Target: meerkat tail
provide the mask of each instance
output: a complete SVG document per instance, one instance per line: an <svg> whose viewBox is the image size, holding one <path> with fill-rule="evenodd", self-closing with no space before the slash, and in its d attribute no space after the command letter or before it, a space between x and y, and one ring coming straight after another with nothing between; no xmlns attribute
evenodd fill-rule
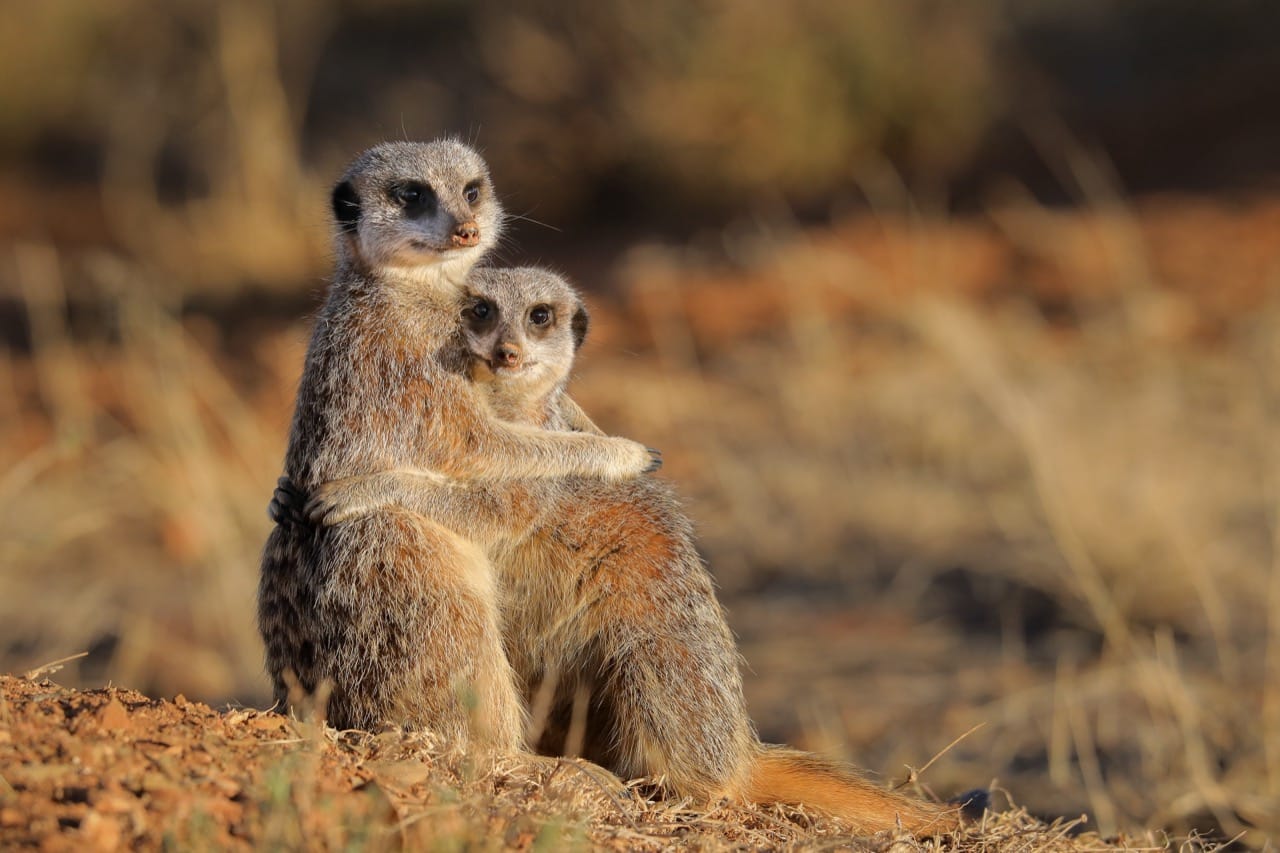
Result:
<svg viewBox="0 0 1280 853"><path fill-rule="evenodd" d="M886 791L831 762L814 755L786 748L766 747L759 754L745 792L747 798L754 802L803 804L823 811L846 821L861 831L872 833L901 827L917 835L947 832L960 824L956 810L905 797Z"/></svg>

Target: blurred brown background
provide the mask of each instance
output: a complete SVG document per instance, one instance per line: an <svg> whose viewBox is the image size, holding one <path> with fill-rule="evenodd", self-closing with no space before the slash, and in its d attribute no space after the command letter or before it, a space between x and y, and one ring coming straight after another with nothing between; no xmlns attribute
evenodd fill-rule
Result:
<svg viewBox="0 0 1280 853"><path fill-rule="evenodd" d="M309 323L328 271L328 184L358 150L382 139L458 135L483 149L512 219L499 261L552 263L586 290L596 321L574 392L603 426L664 448L749 661L749 699L764 736L831 752L898 779L980 723L923 776L943 794L993 782L1043 814L1088 813L1106 831L1147 824L1262 837L1280 828L1280 460L1277 456L1280 256L1280 7L1264 2L749 2L197 2L48 0L3 5L0 41L0 670L18 671L85 650L59 677L224 702L266 702L253 609L258 559Z"/></svg>

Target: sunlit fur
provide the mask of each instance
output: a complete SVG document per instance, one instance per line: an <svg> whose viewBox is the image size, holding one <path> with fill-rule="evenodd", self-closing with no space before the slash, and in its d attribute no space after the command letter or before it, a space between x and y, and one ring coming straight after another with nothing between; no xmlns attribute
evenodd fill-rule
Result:
<svg viewBox="0 0 1280 853"><path fill-rule="evenodd" d="M922 834L954 826L954 816L935 806L889 793L843 768L806 753L760 744L748 717L743 696L739 656L709 575L696 552L691 527L669 485L650 476L615 484L583 478L451 488L412 473L387 473L322 487L308 508L320 524L351 517L343 506L398 505L427 513L486 548L497 572L498 610L506 653L526 700L545 707L538 747L555 754L571 746L624 776L660 776L671 793L707 801L725 797L755 801L802 803L840 816L864 831L879 831L899 825ZM475 270L466 286L470 299L488 302L494 312L481 321L463 309L473 379L496 415L553 430L598 431L563 391L587 318L576 292L562 279L541 269ZM538 371L492 370L493 350L502 343L515 346ZM576 744L571 730L575 698L589 697L585 726ZM531 334L526 318L535 305L551 308L552 324ZM529 528L512 536L517 517Z"/></svg>
<svg viewBox="0 0 1280 853"><path fill-rule="evenodd" d="M466 274L497 237L501 216L482 157L459 142L382 144L357 158L334 190L336 267L325 305L316 322L301 379L284 468L286 475L304 489L341 478L390 470L426 471L428 479L587 476L609 479L632 478L653 465L647 448L629 440L508 424L493 418L466 373L468 356L459 325ZM522 747L522 706L501 643L493 572L482 550L424 512L386 506L339 526L316 529L277 524L264 549L259 591L259 621L277 704L283 709L299 694L329 691L328 718L338 727L431 726L459 746L480 745L506 752ZM431 188L437 203L429 216L408 217L390 189L409 180ZM471 229L463 246L448 238L463 223ZM482 187L473 207L464 196L468 186Z"/></svg>

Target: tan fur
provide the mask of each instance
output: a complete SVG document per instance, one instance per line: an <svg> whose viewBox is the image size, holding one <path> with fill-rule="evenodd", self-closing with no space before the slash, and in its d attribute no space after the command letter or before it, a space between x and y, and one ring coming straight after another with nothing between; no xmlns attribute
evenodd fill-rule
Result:
<svg viewBox="0 0 1280 853"><path fill-rule="evenodd" d="M753 773L744 793L746 799L757 802L799 803L841 817L863 832L874 832L899 827L918 835L939 834L955 828L959 822L959 808L948 808L890 793L860 777L853 771L813 755L785 748L764 746L757 754Z"/></svg>
<svg viewBox="0 0 1280 853"><path fill-rule="evenodd" d="M804 753L761 745L750 723L743 698L739 657L710 578L695 549L691 528L669 486L651 477L616 483L581 478L536 482L511 480L502 487L442 487L430 478L387 472L320 487L307 510L319 524L352 517L343 507L394 504L418 509L487 548L498 577L498 610L507 656L527 700L546 707L539 748L552 754L571 747L625 776L660 776L672 792L705 800L726 797L763 802L802 803L841 816L866 832L901 826L916 832L940 831L954 821L939 807L891 794L835 765ZM596 428L563 391L587 319L576 294L562 279L539 269L473 271L462 321L478 392L496 415L555 430ZM512 537L512 518L528 519L529 531ZM493 506L509 514L505 526L491 523ZM583 697L589 697L585 728L574 730L581 716ZM540 325L530 321L538 309L551 319Z"/></svg>
<svg viewBox="0 0 1280 853"><path fill-rule="evenodd" d="M285 462L285 475L305 490L327 481L390 470L418 472L423 480L440 484L442 474L475 480L575 475L616 480L635 476L654 464L648 449L629 440L577 433L560 433L500 422L492 416L466 372L469 360L459 327L466 274L497 238L502 218L484 162L475 151L456 141L396 143L374 147L355 161L334 190L337 261L334 278L308 350ZM287 705L291 679L306 693L329 687L328 716L336 727L431 726L460 746L475 744L508 751L520 748L523 736L522 704L502 646L492 567L481 550L427 512L384 506L337 526L311 529L277 524L264 549L259 595L259 622L278 705ZM496 507L487 524L527 530L530 522Z"/></svg>

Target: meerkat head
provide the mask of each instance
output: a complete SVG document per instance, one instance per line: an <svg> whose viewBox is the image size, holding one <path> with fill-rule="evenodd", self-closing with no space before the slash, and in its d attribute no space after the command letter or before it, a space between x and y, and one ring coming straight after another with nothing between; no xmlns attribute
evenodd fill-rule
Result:
<svg viewBox="0 0 1280 853"><path fill-rule="evenodd" d="M450 277L458 280L497 241L502 221L502 210L494 192L486 163L475 150L455 140L440 140L427 143L395 142L379 145L364 152L350 165L332 192L332 208L336 223L339 254L367 271L410 272L446 267L456 274Z"/></svg>
<svg viewBox="0 0 1280 853"><path fill-rule="evenodd" d="M560 276L539 268L481 269L473 271L467 282L468 292L463 304L462 325L471 361L471 378L486 387L506 419L517 420L513 413L540 406L566 382L577 351L584 341L590 320L577 292Z"/></svg>

